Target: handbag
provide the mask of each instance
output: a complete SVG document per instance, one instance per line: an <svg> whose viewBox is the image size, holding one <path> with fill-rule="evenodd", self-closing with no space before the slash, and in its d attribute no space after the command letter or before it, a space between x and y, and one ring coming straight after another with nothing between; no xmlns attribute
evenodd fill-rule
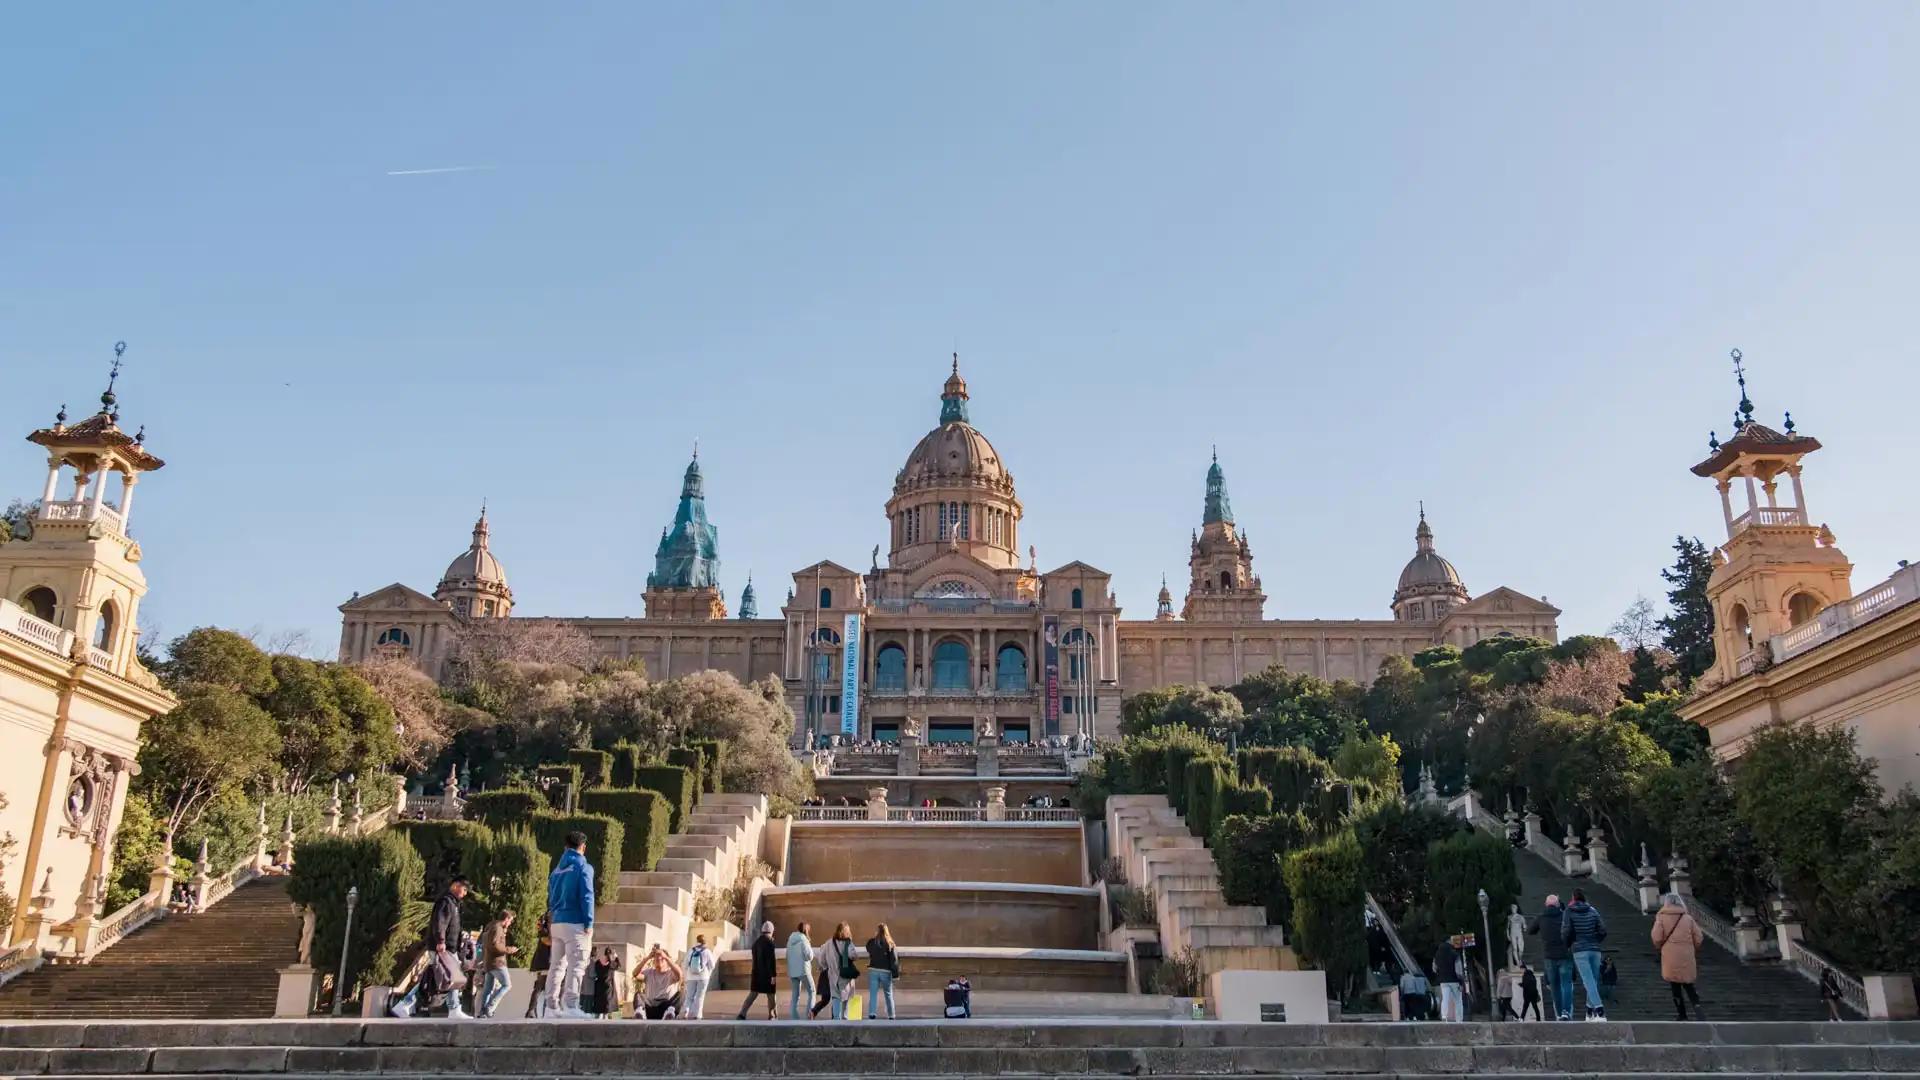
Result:
<svg viewBox="0 0 1920 1080"><path fill-rule="evenodd" d="M856 980L859 975L859 970L852 956L852 948L850 942L844 946L836 942L835 951L839 959L839 974L842 979L849 980Z"/></svg>
<svg viewBox="0 0 1920 1080"><path fill-rule="evenodd" d="M468 981L454 952L449 951L444 953L436 952L433 967L435 987L436 992L458 991L466 986Z"/></svg>

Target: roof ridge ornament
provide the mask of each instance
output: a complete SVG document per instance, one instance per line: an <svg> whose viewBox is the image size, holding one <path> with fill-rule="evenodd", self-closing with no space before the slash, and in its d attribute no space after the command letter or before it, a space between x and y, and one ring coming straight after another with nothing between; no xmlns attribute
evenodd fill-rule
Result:
<svg viewBox="0 0 1920 1080"><path fill-rule="evenodd" d="M110 367L109 383L101 396L102 413L111 413L117 401L115 385L123 363L122 357L127 348L127 343L123 340L114 343L114 359Z"/></svg>
<svg viewBox="0 0 1920 1080"><path fill-rule="evenodd" d="M1749 398L1744 372L1742 351L1737 347L1729 351L1740 392L1740 400L1735 417L1735 427L1736 433L1752 422L1754 407Z"/></svg>

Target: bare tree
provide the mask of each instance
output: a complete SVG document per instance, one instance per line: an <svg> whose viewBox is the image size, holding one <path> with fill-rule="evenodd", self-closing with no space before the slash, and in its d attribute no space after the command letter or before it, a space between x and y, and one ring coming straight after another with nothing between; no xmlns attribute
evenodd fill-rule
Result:
<svg viewBox="0 0 1920 1080"><path fill-rule="evenodd" d="M1661 643L1662 634L1655 606L1644 596L1638 596L1609 629L1609 634L1619 642L1623 649L1651 649Z"/></svg>
<svg viewBox="0 0 1920 1080"><path fill-rule="evenodd" d="M426 768L451 737L452 720L437 685L410 662L397 656L377 656L358 665L354 668L369 685L394 711L402 755L401 764L411 772Z"/></svg>
<svg viewBox="0 0 1920 1080"><path fill-rule="evenodd" d="M465 668L483 668L498 663L563 665L585 670L592 666L594 657L592 641L586 634L565 621L552 619L494 619L470 619L456 627L453 655Z"/></svg>

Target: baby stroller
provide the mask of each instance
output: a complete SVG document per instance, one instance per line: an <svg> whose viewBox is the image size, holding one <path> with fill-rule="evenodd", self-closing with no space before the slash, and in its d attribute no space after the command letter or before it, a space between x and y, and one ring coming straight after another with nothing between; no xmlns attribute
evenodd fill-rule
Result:
<svg viewBox="0 0 1920 1080"><path fill-rule="evenodd" d="M944 992L944 1014L946 1018L971 1018L971 983L964 977L956 977L947 983Z"/></svg>

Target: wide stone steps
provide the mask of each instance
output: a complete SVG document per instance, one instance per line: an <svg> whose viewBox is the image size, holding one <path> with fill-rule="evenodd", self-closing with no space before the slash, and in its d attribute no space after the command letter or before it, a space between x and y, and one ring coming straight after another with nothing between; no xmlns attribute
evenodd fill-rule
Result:
<svg viewBox="0 0 1920 1080"><path fill-rule="evenodd" d="M295 960L301 924L286 896L284 878L268 877L247 884L202 914L173 914L136 931L86 964L47 965L0 988L0 1019L226 1017L263 1017L272 1015L279 968Z"/></svg>
<svg viewBox="0 0 1920 1080"><path fill-rule="evenodd" d="M896 1076L1186 1076L1213 1075L1414 1077L1482 1072L1512 1076L1719 1075L1920 1076L1920 1023L1786 1024L1420 1024L1244 1025L1142 1020L1122 1021L691 1022L365 1021L326 1022L13 1024L0 1029L0 1074L78 1076L181 1075L752 1076L783 1075Z"/></svg>

